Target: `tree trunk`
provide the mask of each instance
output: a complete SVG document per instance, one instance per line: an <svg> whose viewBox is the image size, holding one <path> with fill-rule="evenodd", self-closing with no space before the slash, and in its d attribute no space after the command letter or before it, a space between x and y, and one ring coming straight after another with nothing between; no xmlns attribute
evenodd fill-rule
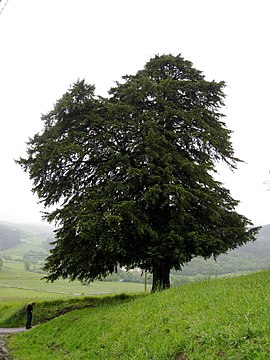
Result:
<svg viewBox="0 0 270 360"><path fill-rule="evenodd" d="M170 268L169 264L168 264L160 263L162 264L158 264L154 265L153 270L153 277L152 288L152 292L159 291L170 288Z"/></svg>

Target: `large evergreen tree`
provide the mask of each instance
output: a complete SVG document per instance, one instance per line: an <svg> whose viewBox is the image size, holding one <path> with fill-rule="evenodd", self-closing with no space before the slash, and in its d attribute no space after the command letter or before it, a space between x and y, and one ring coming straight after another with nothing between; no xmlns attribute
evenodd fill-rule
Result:
<svg viewBox="0 0 270 360"><path fill-rule="evenodd" d="M196 256L214 257L254 239L257 230L248 219L235 211L238 201L232 198L229 191L214 178L216 162L223 161L232 169L236 169L237 161L230 139L230 131L226 127L220 110L223 105L225 82L207 82L201 72L192 67L192 63L179 56L163 55L152 59L134 76L127 76L111 90L108 98L97 97L94 93L94 87L78 80L56 104L53 110L43 117L44 129L28 141L27 156L18 161L33 181L33 190L49 210L45 216L48 221L56 221L57 225L55 246L47 260L45 268L48 272L48 279L52 281L60 277L90 281L104 277L115 270L117 266L138 267L153 273L153 290L170 287L169 275L172 268L179 269Z"/></svg>

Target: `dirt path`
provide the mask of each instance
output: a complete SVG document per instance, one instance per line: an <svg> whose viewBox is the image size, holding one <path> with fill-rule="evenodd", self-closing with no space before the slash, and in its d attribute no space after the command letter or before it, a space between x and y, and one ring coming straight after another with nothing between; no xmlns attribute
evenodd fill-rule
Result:
<svg viewBox="0 0 270 360"><path fill-rule="evenodd" d="M22 328L22 327L20 328L0 328L0 335L3 334L17 333L18 332L26 331L26 328Z"/></svg>
<svg viewBox="0 0 270 360"><path fill-rule="evenodd" d="M6 342L3 336L7 337L8 336L13 333L16 333L26 331L26 329L24 328L0 328L0 360L9 360L8 351L5 345L6 345Z"/></svg>

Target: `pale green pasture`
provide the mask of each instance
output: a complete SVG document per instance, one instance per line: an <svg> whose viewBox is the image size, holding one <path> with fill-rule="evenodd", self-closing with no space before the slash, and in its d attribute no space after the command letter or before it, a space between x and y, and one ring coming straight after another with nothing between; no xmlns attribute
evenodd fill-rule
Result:
<svg viewBox="0 0 270 360"><path fill-rule="evenodd" d="M29 250L36 251L42 251L44 252L45 250L42 245L43 239L39 237L35 236L31 236L31 237L24 238L21 243L15 246L3 251L3 255L8 255L12 257L12 259L18 258L22 259L25 254L29 252Z"/></svg>
<svg viewBox="0 0 270 360"><path fill-rule="evenodd" d="M23 304L28 303L34 300L37 301L46 299L47 300L51 300L68 297L72 297L69 295L64 296L63 294L57 293L52 292L52 293L44 291L37 291L29 289L21 289L11 288L0 286L0 310L1 308L1 304L6 304L12 302L22 303Z"/></svg>
<svg viewBox="0 0 270 360"><path fill-rule="evenodd" d="M89 296L99 294L106 294L110 293L114 294L119 293L144 292L144 284L121 282L114 282L98 281L85 285L78 281L71 282L67 280L58 280L52 283L48 283L45 279L41 278L45 275L25 271L22 263L14 261L5 261L4 266L0 272L0 301L14 301L14 299L21 300L27 300L50 299L62 297L77 296Z"/></svg>
<svg viewBox="0 0 270 360"><path fill-rule="evenodd" d="M43 246L42 244L45 240L47 238L41 235L34 235L26 237L21 240L23 244L24 243L32 246L34 246L39 250L44 247ZM33 248L32 250L34 250Z"/></svg>
<svg viewBox="0 0 270 360"><path fill-rule="evenodd" d="M8 272L8 273L12 273L18 271L16 270L24 271L24 263L19 261L5 260L4 261L4 266L1 271L0 274L0 279L1 277L5 277L4 274Z"/></svg>

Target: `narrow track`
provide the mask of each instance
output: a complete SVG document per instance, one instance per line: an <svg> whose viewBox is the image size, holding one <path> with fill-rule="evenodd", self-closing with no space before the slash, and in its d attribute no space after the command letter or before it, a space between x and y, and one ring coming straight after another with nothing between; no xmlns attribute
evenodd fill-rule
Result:
<svg viewBox="0 0 270 360"><path fill-rule="evenodd" d="M4 338L5 337L9 336L10 334L15 333L26 331L26 329L24 328L0 328L0 360L8 360L10 359L8 353L8 351L6 347L6 342Z"/></svg>

